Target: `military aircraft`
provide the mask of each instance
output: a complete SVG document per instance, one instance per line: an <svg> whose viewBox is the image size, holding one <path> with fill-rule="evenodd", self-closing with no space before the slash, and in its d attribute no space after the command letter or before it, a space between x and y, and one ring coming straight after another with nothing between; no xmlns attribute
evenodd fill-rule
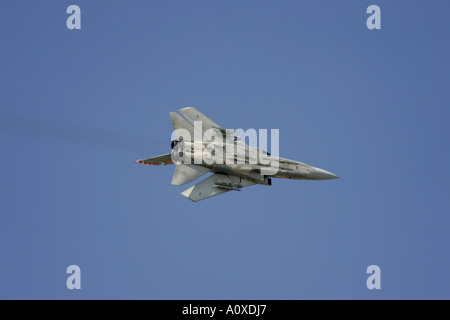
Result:
<svg viewBox="0 0 450 320"><path fill-rule="evenodd" d="M278 178L304 180L323 180L339 178L334 174L322 169L311 166L301 162L279 157L266 152L260 148L251 147L245 143L238 137L234 135L234 130L225 129L210 119L193 107L186 107L170 114L174 130L171 143L172 153L135 161L137 163L152 165L176 164L172 184L181 186L193 181L208 172L214 173L181 193L185 197L195 202L234 190L239 191L245 187L257 184L271 186L271 178Z"/></svg>

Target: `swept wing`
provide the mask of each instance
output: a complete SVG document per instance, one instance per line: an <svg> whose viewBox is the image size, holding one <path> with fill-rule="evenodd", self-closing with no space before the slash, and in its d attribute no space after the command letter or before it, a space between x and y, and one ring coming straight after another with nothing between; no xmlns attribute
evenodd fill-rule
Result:
<svg viewBox="0 0 450 320"><path fill-rule="evenodd" d="M160 155L160 156L153 157L146 159L140 159L134 162L139 163L151 165L161 165L172 164L171 153L167 153L169 154Z"/></svg>
<svg viewBox="0 0 450 320"><path fill-rule="evenodd" d="M256 184L256 182L251 181L247 179L233 175L229 175L216 173L198 183L186 190L180 193L185 197L195 202L234 190L238 191L242 188L248 186Z"/></svg>

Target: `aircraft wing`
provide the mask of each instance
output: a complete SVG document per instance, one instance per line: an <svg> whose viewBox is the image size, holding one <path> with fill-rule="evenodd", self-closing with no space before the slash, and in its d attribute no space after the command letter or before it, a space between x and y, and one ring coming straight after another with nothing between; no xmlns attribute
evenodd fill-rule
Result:
<svg viewBox="0 0 450 320"><path fill-rule="evenodd" d="M167 153L169 154L166 154L150 158L146 159L140 159L134 162L139 163L151 165L160 165L173 164L171 157L171 153Z"/></svg>
<svg viewBox="0 0 450 320"><path fill-rule="evenodd" d="M228 175L215 173L207 178L198 183L186 190L181 193L183 196L195 202L221 194L229 191L234 190L240 191L241 188L252 185L256 183L247 179L232 175Z"/></svg>

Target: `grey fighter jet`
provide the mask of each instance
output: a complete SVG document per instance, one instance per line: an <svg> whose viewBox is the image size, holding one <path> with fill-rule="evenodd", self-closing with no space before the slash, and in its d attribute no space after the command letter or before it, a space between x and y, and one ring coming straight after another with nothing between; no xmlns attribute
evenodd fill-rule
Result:
<svg viewBox="0 0 450 320"><path fill-rule="evenodd" d="M300 162L279 157L268 153L260 148L251 147L245 143L238 137L234 135L234 130L225 129L192 107L179 109L179 113L169 112L174 129L171 145L172 153L135 161L143 164L156 165L176 164L172 184L182 186L209 172L214 173L181 193L185 197L195 202L234 190L239 191L244 187L256 184L271 185L271 178L278 178L304 180L323 180L339 178L335 174Z"/></svg>

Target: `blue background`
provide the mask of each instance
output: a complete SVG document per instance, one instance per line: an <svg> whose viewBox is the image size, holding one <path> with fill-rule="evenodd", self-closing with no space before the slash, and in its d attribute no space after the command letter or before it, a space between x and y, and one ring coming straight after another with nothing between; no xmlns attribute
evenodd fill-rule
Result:
<svg viewBox="0 0 450 320"><path fill-rule="evenodd" d="M2 1L0 25L0 148L0 299L450 299L449 182L449 1L132 1L72 1ZM302 181L274 180L271 187L255 186L193 204L179 194L187 188L170 185L174 167L135 165L135 160L169 152L172 128L168 112L192 105L225 128L280 129L280 155L326 169L344 178L327 181ZM81 290L66 289L66 268L73 263L81 267ZM67 7L73 3L81 7L81 30L66 29ZM381 7L381 30L366 29L367 7L373 3ZM381 267L381 290L368 290L366 268L373 264Z"/></svg>

